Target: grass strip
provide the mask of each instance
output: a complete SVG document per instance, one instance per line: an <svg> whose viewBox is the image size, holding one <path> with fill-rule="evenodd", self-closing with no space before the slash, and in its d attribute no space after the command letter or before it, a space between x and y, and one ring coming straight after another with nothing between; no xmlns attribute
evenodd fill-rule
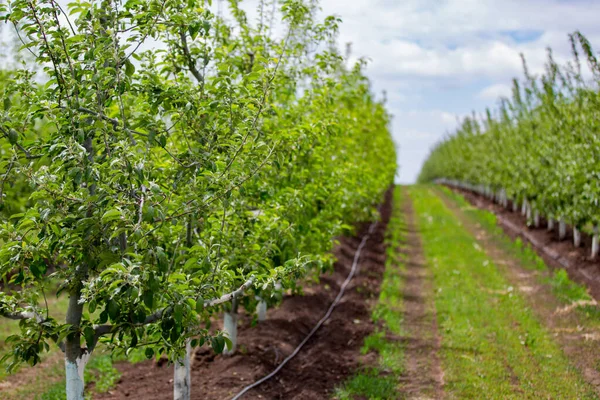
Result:
<svg viewBox="0 0 600 400"><path fill-rule="evenodd" d="M473 221L480 224L484 229L494 237L495 242L501 249L515 257L523 268L530 270L546 272L539 277L540 283L550 285L553 295L564 305L573 305L583 323L591 328L600 328L600 307L589 305L592 298L585 287L571 280L564 269L550 269L529 243L524 243L521 238L511 239L497 223L497 216L488 210L480 209L472 205L459 193L455 192L444 186L440 186L436 189L442 191L444 195L457 204L465 215Z"/></svg>
<svg viewBox="0 0 600 400"><path fill-rule="evenodd" d="M565 357L560 349L534 315L522 296L515 291L491 259L489 259L480 245L428 185L409 188L413 200L426 258L433 272L436 290L435 301L442 340L442 362L445 373L445 389L449 398L521 399L526 398L568 398L579 399L596 398L595 394Z"/></svg>

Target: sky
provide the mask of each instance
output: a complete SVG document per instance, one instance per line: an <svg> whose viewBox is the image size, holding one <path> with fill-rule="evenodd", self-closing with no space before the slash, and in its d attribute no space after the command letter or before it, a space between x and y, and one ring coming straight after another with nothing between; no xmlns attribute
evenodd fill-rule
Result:
<svg viewBox="0 0 600 400"><path fill-rule="evenodd" d="M342 18L339 40L341 46L351 41L354 57L364 56L371 60L366 71L376 93L387 92L388 109L393 115L392 134L397 145L399 169L396 182L411 183L415 181L431 146L456 128L458 120L473 112L482 113L486 107L495 107L500 96L509 96L512 77L523 77L519 53L524 53L532 73L542 73L546 57L546 48L550 46L558 62L566 62L570 56L569 33L579 29L593 44L600 46L600 26L596 17L600 14L600 0L565 0L320 0L324 15L334 14Z"/></svg>

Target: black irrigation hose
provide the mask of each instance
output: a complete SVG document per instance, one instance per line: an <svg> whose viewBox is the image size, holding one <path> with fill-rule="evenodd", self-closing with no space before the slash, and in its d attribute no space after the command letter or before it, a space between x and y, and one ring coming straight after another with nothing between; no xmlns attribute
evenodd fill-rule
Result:
<svg viewBox="0 0 600 400"><path fill-rule="evenodd" d="M274 376L292 359L299 353L302 348L330 316L335 308L342 298L347 287L355 274L358 264L358 260L360 256L361 252L370 236L373 232L378 222L373 222L370 227L367 234L363 238L356 251L350 273L349 274L343 283L337 296L326 313L318 322L301 343L296 347L294 351L279 364L272 372L255 382L245 387L236 395L231 400L238 400L249 391L257 387Z"/></svg>

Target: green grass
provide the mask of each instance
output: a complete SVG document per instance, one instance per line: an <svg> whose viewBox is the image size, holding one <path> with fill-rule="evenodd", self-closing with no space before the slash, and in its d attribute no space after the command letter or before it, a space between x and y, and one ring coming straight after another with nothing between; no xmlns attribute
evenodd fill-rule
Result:
<svg viewBox="0 0 600 400"><path fill-rule="evenodd" d="M66 399L65 388L65 382L58 382L49 387L49 389L41 395L35 397L36 400L62 400Z"/></svg>
<svg viewBox="0 0 600 400"><path fill-rule="evenodd" d="M596 398L594 393L564 356L549 334L535 317L523 298L516 292L469 232L462 226L458 219L429 187L418 186L409 189L414 203L426 258L433 271L436 290L435 302L442 339L442 364L445 374L445 389L450 398L522 399L527 398L552 398L571 399ZM486 215L481 225L495 227L495 219Z"/></svg>
<svg viewBox="0 0 600 400"><path fill-rule="evenodd" d="M404 224L401 212L400 202L401 190L397 186L394 192L393 213L386 234L387 255L384 275L378 302L372 314L372 318L379 328L372 334L367 337L362 348L362 353L366 354L372 351L378 353L378 362L376 366L362 368L347 382L336 390L334 395L336 399L344 400L356 398L366 398L372 400L385 400L398 398L398 381L404 370L404 349L400 341L389 338L402 335L402 279L401 275L404 261L403 256L398 250L402 242L403 228Z"/></svg>
<svg viewBox="0 0 600 400"><path fill-rule="evenodd" d="M335 394L336 398L340 400L348 400L356 398L358 396L372 400L387 400L397 398L397 380L393 375L383 376L379 368L373 368L371 369L366 369L355 375L342 389L338 389Z"/></svg>

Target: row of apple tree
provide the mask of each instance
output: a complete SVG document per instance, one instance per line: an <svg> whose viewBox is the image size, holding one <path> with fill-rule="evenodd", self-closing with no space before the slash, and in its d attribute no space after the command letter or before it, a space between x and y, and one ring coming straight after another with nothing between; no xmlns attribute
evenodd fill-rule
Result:
<svg viewBox="0 0 600 400"><path fill-rule="evenodd" d="M600 198L600 67L590 43L580 32L569 35L572 57L563 65L556 62L549 48L544 73L536 75L530 72L523 57L524 77L522 81L514 80L511 98L500 98L498 110L493 111L488 109L484 117L472 116L465 119L454 134L447 137L434 147L423 167L419 179L424 182L439 179L479 191L507 204L510 198L516 210L517 205L529 216L532 223L538 224L540 216L546 217L551 228L557 220L560 226L560 234L564 237L566 224L573 225L575 244L580 245L580 229L591 227L595 234L594 257L597 252L597 227L600 222L599 202Z"/></svg>
<svg viewBox="0 0 600 400"><path fill-rule="evenodd" d="M55 0L13 0L0 4L0 18L9 25L19 46L12 69L2 72L0 114L0 274L4 281L0 294L0 316L20 320L21 333L8 338L12 350L5 358L11 369L23 361L34 365L51 346L59 346L65 354L68 399L83 399L85 364L98 343L114 350L144 347L149 358L165 355L182 367L193 346L211 345L216 351L233 350L238 306L250 310L277 301L283 289L297 290L299 280L309 274L317 274L332 266L330 251L335 236L351 230L351 222L377 218L376 207L395 175L396 154L388 129L389 117L382 102L374 99L361 59L353 65L336 50L337 17L318 18L318 3L313 0L259 1L254 20L233 0L216 10L209 0L77 0L67 5ZM57 317L48 311L47 297L68 296L68 308ZM229 335L210 330L211 315L225 310ZM189 379L184 372L174 391L177 398L189 398Z"/></svg>

